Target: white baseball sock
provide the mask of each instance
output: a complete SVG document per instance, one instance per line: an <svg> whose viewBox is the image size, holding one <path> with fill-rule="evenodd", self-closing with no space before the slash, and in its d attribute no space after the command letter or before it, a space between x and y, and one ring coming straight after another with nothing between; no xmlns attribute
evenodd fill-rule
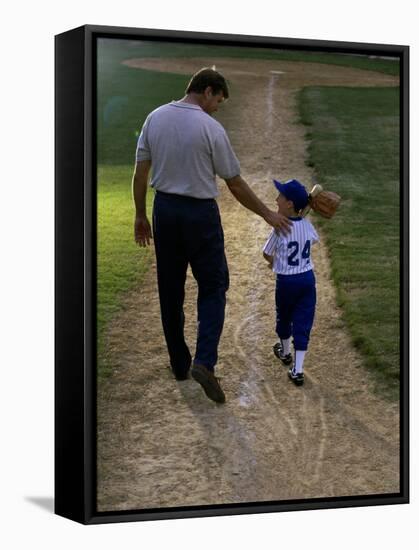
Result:
<svg viewBox="0 0 419 550"><path fill-rule="evenodd" d="M295 365L294 369L295 373L302 373L303 371L303 365L306 352L307 351L296 350L295 355Z"/></svg>
<svg viewBox="0 0 419 550"><path fill-rule="evenodd" d="M287 355L290 354L290 346L291 338L286 338L288 339L281 339L282 346L283 350L282 351L283 355Z"/></svg>

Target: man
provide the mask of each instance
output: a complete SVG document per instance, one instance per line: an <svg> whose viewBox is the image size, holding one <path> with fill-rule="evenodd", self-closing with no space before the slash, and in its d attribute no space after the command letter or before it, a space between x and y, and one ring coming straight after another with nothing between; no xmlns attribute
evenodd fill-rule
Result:
<svg viewBox="0 0 419 550"><path fill-rule="evenodd" d="M177 380L186 380L190 368L192 377L200 383L208 397L219 404L225 402L225 395L214 373L219 340L222 332L229 277L224 248L224 237L218 208L215 198L218 194L216 174L225 180L234 197L244 206L265 219L268 224L286 232L290 223L286 217L267 208L240 176L240 167L223 126L210 116L230 94L224 76L212 69L204 68L193 76L182 99L159 107L147 117L138 141L136 156L136 166L133 178L133 193L136 210L135 227L135 240L141 246L150 245L151 229L146 212L146 195L149 171L152 166L151 185L156 192L153 210L153 234L156 254L158 284L162 323L172 370ZM193 360L184 339L184 289L188 263L198 284L198 329L196 349Z"/></svg>

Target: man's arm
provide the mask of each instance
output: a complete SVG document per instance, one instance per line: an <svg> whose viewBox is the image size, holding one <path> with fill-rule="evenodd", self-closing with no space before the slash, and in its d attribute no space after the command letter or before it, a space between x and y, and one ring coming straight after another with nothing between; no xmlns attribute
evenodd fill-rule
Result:
<svg viewBox="0 0 419 550"><path fill-rule="evenodd" d="M260 216L270 225L278 229L283 233L288 233L290 229L291 223L286 216L271 210L259 199L240 175L237 175L232 178L225 180L230 191L239 202L248 209Z"/></svg>
<svg viewBox="0 0 419 550"><path fill-rule="evenodd" d="M136 164L132 182L132 189L136 212L134 232L135 241L142 247L150 244L151 234L151 227L147 217L146 208L146 197L148 182L148 177L151 166L151 160L143 160Z"/></svg>

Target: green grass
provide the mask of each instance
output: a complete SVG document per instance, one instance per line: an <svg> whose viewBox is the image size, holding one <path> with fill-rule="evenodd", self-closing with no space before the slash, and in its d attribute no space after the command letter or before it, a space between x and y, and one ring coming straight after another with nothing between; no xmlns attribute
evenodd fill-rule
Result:
<svg viewBox="0 0 419 550"><path fill-rule="evenodd" d="M399 88L372 89L312 87L300 91L300 112L302 122L308 126L309 150L309 162L314 168L318 182L341 195L343 200L336 216L332 221L315 216L317 222L325 232L331 259L332 275L337 287L338 301L355 344L363 354L366 364L374 373L379 386L395 398L398 392L400 360L399 319ZM330 358L336 362L340 358Z"/></svg>
<svg viewBox="0 0 419 550"><path fill-rule="evenodd" d="M125 293L135 285L140 285L150 263L154 251L150 248L140 248L134 241L134 214L130 184L132 173L132 167L124 166L101 166L98 171L98 184L100 191L97 214L98 215L97 254L98 261L97 268L97 326L99 355L100 359L98 369L100 376L105 374L110 370L102 353L104 328L113 316L122 309L123 305L122 299ZM152 193L148 193L148 212L151 212Z"/></svg>
<svg viewBox="0 0 419 550"><path fill-rule="evenodd" d="M185 85L185 77L164 73L141 70L135 70L121 65L114 68L110 75L103 73L99 79L99 86L100 94L98 98L97 121L98 130L97 149L99 165L134 165L136 146L140 130L147 115L157 107L174 99L178 99L184 95Z"/></svg>

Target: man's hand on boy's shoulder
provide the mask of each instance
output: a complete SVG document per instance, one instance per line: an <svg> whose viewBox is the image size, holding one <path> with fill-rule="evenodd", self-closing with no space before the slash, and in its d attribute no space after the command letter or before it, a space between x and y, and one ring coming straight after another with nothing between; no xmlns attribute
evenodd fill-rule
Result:
<svg viewBox="0 0 419 550"><path fill-rule="evenodd" d="M276 229L278 229L282 234L286 235L291 231L292 221L285 216L277 212L269 210L267 214L266 214L264 218L267 223Z"/></svg>

